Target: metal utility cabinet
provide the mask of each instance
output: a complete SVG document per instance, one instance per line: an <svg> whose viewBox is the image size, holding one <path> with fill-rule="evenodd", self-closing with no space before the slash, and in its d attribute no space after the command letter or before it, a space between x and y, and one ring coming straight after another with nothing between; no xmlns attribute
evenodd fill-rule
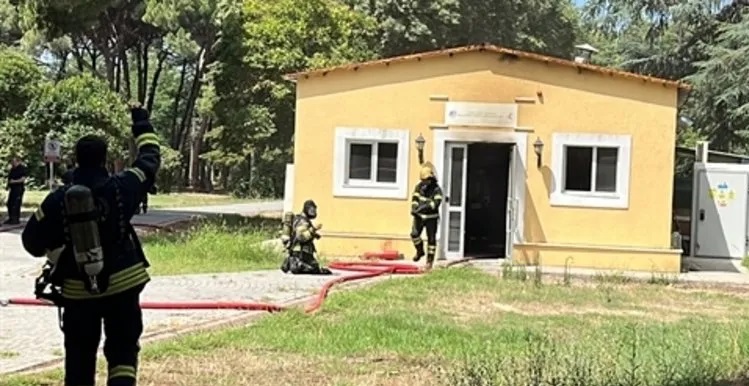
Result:
<svg viewBox="0 0 749 386"><path fill-rule="evenodd" d="M749 164L737 164L705 163L699 162L694 164L694 178L691 223L691 256L741 259L746 257L749 239L748 213L749 185Z"/></svg>

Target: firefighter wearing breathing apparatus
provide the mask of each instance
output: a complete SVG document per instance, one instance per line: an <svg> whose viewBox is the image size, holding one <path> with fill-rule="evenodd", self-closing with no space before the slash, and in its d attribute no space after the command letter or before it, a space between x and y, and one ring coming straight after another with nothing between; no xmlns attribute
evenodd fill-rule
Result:
<svg viewBox="0 0 749 386"><path fill-rule="evenodd" d="M143 330L142 314L139 302L140 294L150 279L147 270L149 265L130 221L143 195L153 185L161 160L159 144L147 112L138 106L131 108L132 130L138 149L138 156L131 168L110 176L106 168L107 143L94 136L84 136L76 142L75 153L78 167L73 171L72 183L62 187L48 195L26 225L22 235L23 245L27 252L36 257L47 256L47 265L37 280L36 297L52 301L62 310L61 327L64 334L65 360L65 385L94 385L97 355L103 320L105 337L104 352L108 366L108 386L130 386L136 384L139 350L139 340Z"/></svg>
<svg viewBox="0 0 749 386"><path fill-rule="evenodd" d="M295 217L289 229L291 233L288 237L284 237L289 253L288 257L284 260L281 269L284 273L290 272L293 274L319 274L328 275L333 273L328 269L320 266L315 257L316 251L314 241L320 238L319 230L322 228L322 224L313 224L312 220L316 218L317 214L317 207L313 200L306 200L303 205L303 211Z"/></svg>
<svg viewBox="0 0 749 386"><path fill-rule="evenodd" d="M425 254L423 243L421 236L422 231L426 228L427 240L427 245L426 258L427 269L431 269L434 262L436 251L436 235L439 218L439 209L443 198L443 194L435 175L433 166L427 162L422 165L420 172L420 181L416 186L412 195L412 206L411 213L413 217L412 224L411 236L416 252L413 261L418 262Z"/></svg>

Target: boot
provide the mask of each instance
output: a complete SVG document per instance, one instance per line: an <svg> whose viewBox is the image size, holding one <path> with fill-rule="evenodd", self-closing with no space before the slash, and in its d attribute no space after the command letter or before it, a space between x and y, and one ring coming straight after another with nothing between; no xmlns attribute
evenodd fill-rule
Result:
<svg viewBox="0 0 749 386"><path fill-rule="evenodd" d="M425 270L427 271L431 271L433 267L434 259L435 258L434 254L428 254L427 257L426 266Z"/></svg>
<svg viewBox="0 0 749 386"><path fill-rule="evenodd" d="M418 262L425 254L423 246L423 242L419 242L421 243L415 244L416 253L412 259L414 262Z"/></svg>

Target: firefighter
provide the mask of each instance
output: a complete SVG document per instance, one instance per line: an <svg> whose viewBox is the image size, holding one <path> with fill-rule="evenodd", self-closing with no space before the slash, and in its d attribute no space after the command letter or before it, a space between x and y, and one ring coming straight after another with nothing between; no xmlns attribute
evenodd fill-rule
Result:
<svg viewBox="0 0 749 386"><path fill-rule="evenodd" d="M312 220L316 218L317 214L317 207L313 200L308 200L304 202L302 212L294 218L289 245L290 254L281 267L282 271L294 274L319 274L328 275L333 273L329 269L320 266L315 257L316 251L314 241L320 238L319 230L322 228L322 224L313 224Z"/></svg>
<svg viewBox="0 0 749 386"><path fill-rule="evenodd" d="M431 269L434 262L436 251L436 235L439 218L439 209L442 202L443 196L442 190L438 184L432 165L428 162L423 164L420 173L420 181L415 187L412 197L412 206L411 213L413 218L412 225L411 236L416 252L413 261L418 262L425 254L423 243L421 236L422 231L426 228L427 242L426 261L427 269Z"/></svg>
<svg viewBox="0 0 749 386"><path fill-rule="evenodd" d="M20 217L23 198L25 190L25 184L28 173L26 168L21 161L19 157L14 157L11 162L11 166L8 177L7 187L9 191L7 201L8 219L3 223L7 225L15 225L20 224Z"/></svg>
<svg viewBox="0 0 749 386"><path fill-rule="evenodd" d="M75 147L77 167L74 171L72 184L59 188L47 196L27 224L22 234L23 246L28 253L36 257L47 256L47 265L37 281L36 297L50 300L62 310L61 327L64 335L65 365L64 385L94 385L97 355L103 321L105 338L103 351L108 365L108 386L131 386L136 384L139 352L139 340L143 331L142 313L139 302L140 294L150 280L147 270L149 265L130 221L143 195L152 186L161 163L159 144L147 112L137 105L131 108L132 131L138 150L138 155L131 168L110 176L105 166L107 150L107 143L95 136L85 136L78 140Z"/></svg>

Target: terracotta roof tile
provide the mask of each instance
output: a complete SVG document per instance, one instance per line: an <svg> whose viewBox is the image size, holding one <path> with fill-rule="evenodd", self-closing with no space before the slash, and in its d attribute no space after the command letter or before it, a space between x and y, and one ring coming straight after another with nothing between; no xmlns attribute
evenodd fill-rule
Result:
<svg viewBox="0 0 749 386"><path fill-rule="evenodd" d="M690 90L691 86L687 83L648 76L611 68L584 63L580 63L569 60L501 47L496 45L482 44L418 53L357 63L348 64L332 67L299 72L286 75L285 80L296 80L300 78L308 78L324 76L332 72L351 70L356 71L364 68L403 62L453 55L463 53L487 51L547 63L570 67L618 77L640 80L686 90Z"/></svg>

